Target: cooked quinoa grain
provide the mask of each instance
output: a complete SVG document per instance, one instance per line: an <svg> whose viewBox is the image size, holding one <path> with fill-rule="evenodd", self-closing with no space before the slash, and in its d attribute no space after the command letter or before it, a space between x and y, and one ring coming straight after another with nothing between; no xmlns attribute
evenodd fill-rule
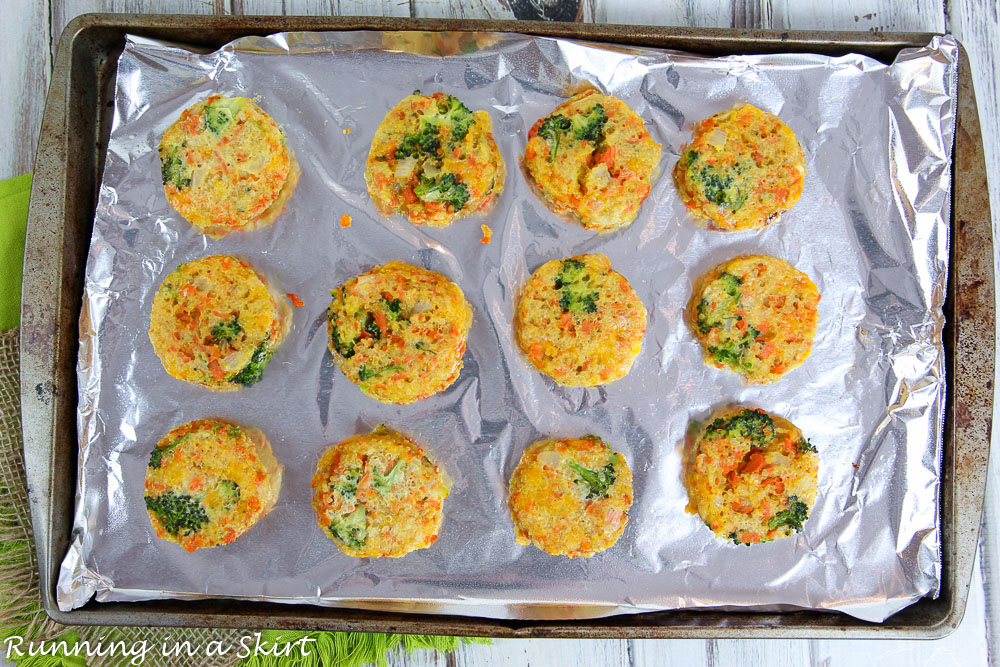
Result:
<svg viewBox="0 0 1000 667"><path fill-rule="evenodd" d="M299 168L285 142L284 134L272 118L251 100L243 97L230 98L214 95L185 110L179 119L164 134L159 147L162 178L166 197L171 206L203 233L218 239L233 231L245 231L269 225L284 211L285 205L298 180Z"/></svg>
<svg viewBox="0 0 1000 667"><path fill-rule="evenodd" d="M536 122L530 131L525 151L525 165L534 184L552 210L558 214L571 216L585 228L601 232L613 231L630 224L648 195L659 164L661 146L653 141L641 118L621 100L589 89L560 105L552 113Z"/></svg>
<svg viewBox="0 0 1000 667"><path fill-rule="evenodd" d="M536 270L522 290L517 304L514 324L517 341L522 351L537 368L560 384L570 386L594 386L618 380L627 374L640 351L648 314L632 287L622 275L611 269L609 259L600 253L550 261Z"/></svg>
<svg viewBox="0 0 1000 667"><path fill-rule="evenodd" d="M783 260L767 256L747 256L736 258L716 266L696 281L687 312L687 320L704 351L706 363L740 373L751 383L770 383L801 364L810 354L817 327L819 292L807 275L797 270Z"/></svg>
<svg viewBox="0 0 1000 667"><path fill-rule="evenodd" d="M508 502L515 528L516 543L524 545L532 543L549 554L576 557L589 557L612 546L622 534L628 521L628 514L633 500L632 475L623 455L614 451L599 437L590 435L580 438L542 440L531 445L524 453L510 480Z"/></svg>
<svg viewBox="0 0 1000 667"><path fill-rule="evenodd" d="M328 449L319 462L312 484L314 490L313 503L319 526L344 554L356 557L400 557L414 550L429 547L439 536L443 515L443 504L449 493L449 485L445 474L419 446L401 434L381 426L369 434L354 436Z"/></svg>
<svg viewBox="0 0 1000 667"><path fill-rule="evenodd" d="M180 544L187 551L228 544L248 530L272 509L278 498L283 468L274 457L267 439L259 430L216 419L201 419L184 424L171 430L152 450L147 467L144 489L147 512L157 537Z"/></svg>
<svg viewBox="0 0 1000 667"><path fill-rule="evenodd" d="M689 498L688 511L699 515L710 529L718 536L738 544L752 544L788 537L802 530L816 499L818 464L816 449L792 423L759 409L736 407L721 410L706 422L687 453L684 478Z"/></svg>
<svg viewBox="0 0 1000 667"><path fill-rule="evenodd" d="M801 196L806 170L803 150L791 129L776 116L748 104L715 115L694 125L692 141L683 150L674 169L674 178L683 201L692 214L710 221L720 230L731 231L761 228L776 220L782 212L792 207Z"/></svg>

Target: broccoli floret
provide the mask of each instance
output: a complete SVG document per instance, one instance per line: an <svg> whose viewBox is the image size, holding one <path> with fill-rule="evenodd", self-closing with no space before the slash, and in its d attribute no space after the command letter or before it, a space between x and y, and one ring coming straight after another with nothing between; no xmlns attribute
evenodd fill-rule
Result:
<svg viewBox="0 0 1000 667"><path fill-rule="evenodd" d="M399 481L405 462L401 459L384 475L377 470L373 470L372 477L372 487L381 494L385 494L389 492L394 485Z"/></svg>
<svg viewBox="0 0 1000 667"><path fill-rule="evenodd" d="M737 212L744 205L749 193L741 179L736 178L732 175L721 175L714 165L702 164L699 169L698 165L691 166L691 160L689 160L688 172L691 180L702 184L705 197L711 202ZM739 170L735 170L737 175Z"/></svg>
<svg viewBox="0 0 1000 667"><path fill-rule="evenodd" d="M553 162L556 156L559 146L561 133L568 131L572 125L570 121L564 116L560 114L556 114L548 117L543 121L539 127L537 134L543 138L548 143L549 149L549 162Z"/></svg>
<svg viewBox="0 0 1000 667"><path fill-rule="evenodd" d="M224 509L228 510L235 506L239 502L241 495L239 486L235 481L229 480L221 480L217 487L218 491L224 502Z"/></svg>
<svg viewBox="0 0 1000 667"><path fill-rule="evenodd" d="M590 276L585 270L584 265L580 260L568 259L562 261L560 273L556 278L554 285L556 289L561 291L559 305L563 310L578 314L593 313L598 310L597 301L600 294L590 286Z"/></svg>
<svg viewBox="0 0 1000 667"><path fill-rule="evenodd" d="M576 114L571 119L571 123L574 135L578 140L586 140L596 144L600 142L603 138L604 128L607 122L607 116L602 105L598 104L585 114Z"/></svg>
<svg viewBox="0 0 1000 667"><path fill-rule="evenodd" d="M466 185L458 181L453 173L446 173L436 179L431 179L421 176L421 182L413 188L415 195L424 202L441 202L450 204L455 212L462 210L469 198L469 191Z"/></svg>
<svg viewBox="0 0 1000 667"><path fill-rule="evenodd" d="M381 302L389 314L389 317L395 321L402 319L402 305L400 299L391 299L382 298Z"/></svg>
<svg viewBox="0 0 1000 667"><path fill-rule="evenodd" d="M372 336L375 340L379 340L382 334L382 330L377 323L374 314L368 311L365 315L365 319L363 327L363 330Z"/></svg>
<svg viewBox="0 0 1000 667"><path fill-rule="evenodd" d="M184 160L181 156L178 148L175 148L165 155L161 154L161 171L162 181L164 185L171 184L179 190L189 187L191 183L191 178Z"/></svg>
<svg viewBox="0 0 1000 667"><path fill-rule="evenodd" d="M160 446L154 447L149 460L148 467L156 469L160 468L162 464L162 460L164 456L190 437L190 434L185 434L168 444L161 447Z"/></svg>
<svg viewBox="0 0 1000 667"><path fill-rule="evenodd" d="M208 515L198 499L186 494L180 494L170 491L157 496L145 496L146 508L155 514L166 532L175 536L179 534L186 536L198 532L203 525L208 522Z"/></svg>
<svg viewBox="0 0 1000 667"><path fill-rule="evenodd" d="M239 436L241 432L237 426L230 426L232 425L226 427L226 432L230 437L235 438Z"/></svg>
<svg viewBox="0 0 1000 667"><path fill-rule="evenodd" d="M219 98L214 100L206 106L204 111L206 126L210 131L216 135L220 135L232 122L238 113L246 104L243 100L236 98Z"/></svg>
<svg viewBox="0 0 1000 667"><path fill-rule="evenodd" d="M726 294L729 298L720 300L717 309L718 316L714 320L710 300L706 298L699 303L697 310L697 325L700 332L704 335L714 328L724 326L723 320L728 319L736 310L741 294L741 288L742 282L740 277L724 272L709 285L713 290L717 289ZM736 319L740 319L737 315Z"/></svg>
<svg viewBox="0 0 1000 667"><path fill-rule="evenodd" d="M340 481L332 487L339 491L344 498L354 498L356 493L362 472L360 468L350 468L342 475Z"/></svg>
<svg viewBox="0 0 1000 667"><path fill-rule="evenodd" d="M705 432L706 436L713 436L717 434L722 437L734 438L739 437L749 438L757 447L762 447L774 438L775 434L773 422L769 416L762 411L747 408L730 417L719 417L706 427Z"/></svg>
<svg viewBox="0 0 1000 667"><path fill-rule="evenodd" d="M708 352L716 361L736 367L741 367L749 368L751 364L742 360L744 356L754 343L760 334L759 330L749 325L744 335L740 339L726 341L717 346L709 346Z"/></svg>
<svg viewBox="0 0 1000 667"><path fill-rule="evenodd" d="M401 371L405 369L402 365L392 364L394 365L388 365L378 370L370 369L363 365L359 369L359 381L366 382L384 373L391 371Z"/></svg>
<svg viewBox="0 0 1000 667"><path fill-rule="evenodd" d="M402 141L396 150L394 155L396 159L426 156L436 156L440 147L439 132L438 126L432 123L423 123L418 133L405 135Z"/></svg>
<svg viewBox="0 0 1000 667"><path fill-rule="evenodd" d="M818 450L813 444L803 437L796 444L796 448L799 453L805 453L809 452L816 453Z"/></svg>
<svg viewBox="0 0 1000 667"><path fill-rule="evenodd" d="M686 165L689 166L700 158L700 152L695 150L691 150L687 152L687 158Z"/></svg>
<svg viewBox="0 0 1000 667"><path fill-rule="evenodd" d="M260 380L265 369L271 359L273 352L268 343L268 340L264 340L255 350L248 365L243 368L243 369L229 381L246 386L251 386Z"/></svg>
<svg viewBox="0 0 1000 667"><path fill-rule="evenodd" d="M789 496L787 499L787 509L777 513L769 520L768 525L770 530L774 530L782 526L784 526L797 532L803 530L803 524L808 518L808 508L806 504L798 500L797 496ZM785 530L788 535L790 531Z"/></svg>
<svg viewBox="0 0 1000 667"><path fill-rule="evenodd" d="M331 324L331 340L336 351L339 354L346 359L352 357L355 353L355 346L359 339L357 338L347 343L342 340L340 336L339 329L335 324Z"/></svg>
<svg viewBox="0 0 1000 667"><path fill-rule="evenodd" d="M569 461L567 465L580 476L574 482L580 484L585 484L588 489L587 499L596 498L608 498L608 488L615 482L616 478L614 463L617 459L617 455L612 455L612 461L599 470L591 470L573 461Z"/></svg>
<svg viewBox="0 0 1000 667"><path fill-rule="evenodd" d="M228 321L223 321L215 325L211 330L210 340L217 346L224 346L231 347L233 342L236 338L243 330L237 315L233 315L232 319Z"/></svg>
<svg viewBox="0 0 1000 667"><path fill-rule="evenodd" d="M358 506L351 514L340 517L335 517L330 524L329 529L333 537L351 548L360 548L364 546L367 536L367 522L365 506Z"/></svg>
<svg viewBox="0 0 1000 667"><path fill-rule="evenodd" d="M457 98L449 95L443 99L438 99L437 105L438 113L433 120L435 122L446 123L451 126L449 145L464 140L471 125L475 122L475 118L471 111Z"/></svg>
<svg viewBox="0 0 1000 667"><path fill-rule="evenodd" d="M739 277L724 271L716 280L720 285L723 291L731 297L738 299L741 295L741 289L742 281Z"/></svg>

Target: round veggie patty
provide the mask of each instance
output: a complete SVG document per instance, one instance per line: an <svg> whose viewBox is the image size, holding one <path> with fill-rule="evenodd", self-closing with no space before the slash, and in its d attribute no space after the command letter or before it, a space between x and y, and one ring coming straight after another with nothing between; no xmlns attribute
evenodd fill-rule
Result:
<svg viewBox="0 0 1000 667"><path fill-rule="evenodd" d="M369 434L353 436L328 449L319 462L311 485L314 490L313 505L319 526L344 554L356 557L400 557L414 550L427 548L437 539L443 516L443 503L449 494L449 484L443 471L428 458L423 449L402 434L380 426Z"/></svg>
<svg viewBox="0 0 1000 667"><path fill-rule="evenodd" d="M159 147L162 176L166 198L173 208L202 232L214 238L219 238L233 231L253 229L271 224L281 213L298 180L299 169L286 145L284 134L274 120L251 100L243 97L230 98L215 95L184 110L179 118L164 134Z"/></svg>
<svg viewBox="0 0 1000 667"><path fill-rule="evenodd" d="M169 374L176 378L202 385L216 391L234 391L259 381L274 351L282 342L290 327L291 309L284 299L273 294L262 276L245 260L235 256L215 255L182 264L164 279L154 298L149 336L155 351Z"/></svg>
<svg viewBox="0 0 1000 667"><path fill-rule="evenodd" d="M594 386L618 380L627 374L639 352L646 327L647 311L626 279L611 268L608 258L601 253L547 262L537 269L523 288L516 309L514 327L519 346L536 368L560 384L570 386Z"/></svg>
<svg viewBox="0 0 1000 667"><path fill-rule="evenodd" d="M682 152L674 170L674 177L683 202L694 215L709 220L721 230L729 231L761 228L776 220L780 213L792 207L800 197L806 172L804 152L791 129L776 116L747 104L717 114L694 125L692 141Z"/></svg>
<svg viewBox="0 0 1000 667"><path fill-rule="evenodd" d="M369 395L382 402L403 404L422 399L447 388L456 380L462 368L467 336L472 320L472 310L458 286L440 274L401 262L395 261L374 268L331 291L333 298L328 311L328 328L331 352L343 373Z"/></svg>
<svg viewBox="0 0 1000 667"><path fill-rule="evenodd" d="M412 223L444 226L463 216L486 211L494 205L503 189L505 177L505 164L492 134L490 116L484 111L473 112L455 97L441 92L429 96L415 91L390 110L378 128L372 142L365 173L368 190L377 208L385 215L399 213L407 216Z"/></svg>
<svg viewBox="0 0 1000 667"><path fill-rule="evenodd" d="M270 445L261 431L216 419L200 419L175 427L152 449L147 468L144 489L147 512L157 537L177 543L188 551L230 543L257 523L277 502L281 484L283 468L273 456Z"/></svg>
<svg viewBox="0 0 1000 667"><path fill-rule="evenodd" d="M807 275L797 270L783 260L767 256L744 256L727 261L713 268L696 281L687 312L689 325L704 350L706 363L740 373L751 383L766 383L775 381L785 373L801 364L810 355L817 328L819 292Z"/></svg>
<svg viewBox="0 0 1000 667"><path fill-rule="evenodd" d="M527 545L533 541L537 547L550 554L572 557L589 557L612 546L624 532L633 498L632 474L622 454L612 451L609 445L597 436L590 435L580 438L540 440L526 449L510 480L508 502L515 528L515 539L518 544Z"/></svg>
<svg viewBox="0 0 1000 667"><path fill-rule="evenodd" d="M760 543L790 536L801 530L815 502L817 486L818 460L816 449L792 423L759 409L732 407L717 411L706 423L688 449L684 477L689 499L687 511L698 514L716 535L740 544Z"/></svg>
<svg viewBox="0 0 1000 667"><path fill-rule="evenodd" d="M530 131L525 151L525 166L534 184L551 209L558 214L571 216L587 229L606 232L628 226L635 218L640 206L648 195L659 164L661 146L653 141L641 118L622 101L592 89L579 94L558 106L552 113L537 121Z"/></svg>

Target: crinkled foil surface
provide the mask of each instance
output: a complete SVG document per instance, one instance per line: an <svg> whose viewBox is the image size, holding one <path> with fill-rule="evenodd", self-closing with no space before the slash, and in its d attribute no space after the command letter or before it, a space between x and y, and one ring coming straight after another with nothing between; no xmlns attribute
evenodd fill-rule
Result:
<svg viewBox="0 0 1000 667"><path fill-rule="evenodd" d="M114 121L97 209L81 317L78 502L73 540L59 577L58 600L64 610L97 600L223 597L505 618L582 618L678 608L828 609L876 622L937 589L941 577L938 502L944 395L943 306L946 282L957 47L952 37L936 38L925 48L904 51L890 66L865 57L787 54L717 58L503 34L332 32L248 37L208 55L132 36L119 62ZM330 359L324 320L330 290L352 276L394 259L442 272L460 285L475 311L463 372L449 390L409 406L386 406L362 394ZM686 429L724 403L752 404L792 420L820 450L818 502L802 533L767 544L740 547L716 538L698 517L687 513L680 458ZM304 172L286 213L270 228L213 241L195 232L165 201L156 146L183 109L213 93L254 97L282 126ZM236 394L215 394L167 376L147 336L153 296L162 279L180 263L217 252L244 255L283 291L301 295L292 331L259 384ZM488 111L508 170L505 191L493 212L436 230L379 216L365 190L363 171L371 137L388 109L413 90L454 93L472 109ZM658 179L631 227L602 237L553 216L531 191L519 166L530 125L587 82L622 99L641 115L663 151ZM235 543L190 554L154 536L144 507L143 482L150 449L174 425L205 416L220 416L264 429L286 471L278 506ZM342 554L317 526L310 502L314 467L327 446L383 422L425 443L454 480L440 537L431 547L397 559L354 559ZM535 371L515 346L511 326L518 287L546 260L602 252L636 289L650 314L642 351L627 378L598 388L562 388ZM747 253L779 256L811 276L822 293L815 349L805 364L771 386L745 386L735 374L709 368L681 316L695 278L716 263ZM713 233L691 222L669 175L693 123L744 101L780 115L804 146L808 170L802 199L780 221L758 233ZM635 474L635 500L626 532L612 548L589 559L567 559L515 544L505 485L523 450L539 437L599 434L625 455ZM492 244L481 244L480 222L493 228ZM349 229L337 224L344 212L354 219Z"/></svg>

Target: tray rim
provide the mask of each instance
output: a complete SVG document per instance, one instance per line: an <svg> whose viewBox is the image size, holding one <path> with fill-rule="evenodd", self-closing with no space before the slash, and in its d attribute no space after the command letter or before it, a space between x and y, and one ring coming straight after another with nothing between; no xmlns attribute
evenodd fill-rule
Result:
<svg viewBox="0 0 1000 667"><path fill-rule="evenodd" d="M75 504L76 448L76 347L82 277L105 146L100 145L101 109L85 102L102 100L100 90L85 88L101 75L86 68L111 53L117 59L125 32L216 45L242 35L298 30L361 30L496 31L680 49L710 54L745 52L806 51L825 53L861 52L886 61L902 48L926 45L934 33L877 33L711 29L519 21L364 17L208 16L85 14L71 20L60 39L40 134L31 198L23 286L21 345L21 396L25 459L44 611L63 624L206 626L243 628L316 629L509 637L718 638L939 638L954 631L964 614L977 544L986 479L993 395L992 382L976 388L974 378L993 377L995 332L992 239L985 166L976 102L964 46L959 45L959 88L953 171L951 260L945 311L949 315L945 330L947 391L941 490L942 593L936 601L924 598L878 625L835 613L814 611L784 613L696 610L677 610L582 621L528 621L388 612L231 600L90 603L72 612L59 612L53 592L65 546ZM94 136L70 132L74 118L90 119Z"/></svg>

